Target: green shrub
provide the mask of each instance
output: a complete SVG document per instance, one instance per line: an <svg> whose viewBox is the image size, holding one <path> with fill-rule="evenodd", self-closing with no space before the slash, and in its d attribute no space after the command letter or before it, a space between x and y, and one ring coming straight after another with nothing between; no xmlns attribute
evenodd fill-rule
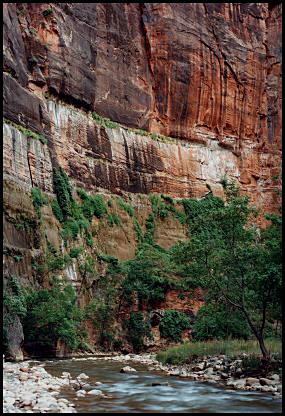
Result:
<svg viewBox="0 0 285 416"><path fill-rule="evenodd" d="M61 209L64 219L71 215L71 207L73 202L74 202L72 194L72 188L69 181L68 177L62 168L60 167L54 169L53 175L54 189L57 199L59 206Z"/></svg>
<svg viewBox="0 0 285 416"><path fill-rule="evenodd" d="M48 258L47 261L47 268L49 272L52 272L65 269L67 265L71 263L71 260L69 256L57 255L57 256Z"/></svg>
<svg viewBox="0 0 285 416"><path fill-rule="evenodd" d="M211 305L205 305L200 308L197 314L195 322L193 326L193 338L197 340L223 339L232 338L237 338L248 339L250 335L250 329L243 317L242 313L231 308L226 308L224 304Z"/></svg>
<svg viewBox="0 0 285 416"><path fill-rule="evenodd" d="M111 328L114 321L114 293L112 289L108 288L101 294L100 299L98 298L94 299L89 303L85 309L85 317L92 320L94 326L99 332L99 344L105 349L110 349L112 344L113 338L112 330Z"/></svg>
<svg viewBox="0 0 285 416"><path fill-rule="evenodd" d="M150 328L149 324L145 322L143 315L139 312L131 312L129 320L125 321L125 326L127 330L127 336L129 341L132 345L135 353L141 352L143 349L143 340L144 336L149 336L150 334Z"/></svg>
<svg viewBox="0 0 285 416"><path fill-rule="evenodd" d="M83 247L73 247L75 248L71 248L69 254L70 257L72 258L76 258L80 255L78 254L81 254L83 250Z"/></svg>
<svg viewBox="0 0 285 416"><path fill-rule="evenodd" d="M81 188L77 188L77 192L80 197L82 200L86 200L89 199L89 196L85 190Z"/></svg>
<svg viewBox="0 0 285 416"><path fill-rule="evenodd" d="M63 288L57 287L50 289L43 289L35 291L31 291L27 297L27 313L24 320L24 333L26 342L34 342L41 345L54 346L58 340L63 341L66 345L72 349L77 349L82 339L82 332L80 326L82 318L82 314L76 303L76 294L72 286L69 285Z"/></svg>
<svg viewBox="0 0 285 416"><path fill-rule="evenodd" d="M174 199L169 196L163 194L160 196L156 194L152 194L149 198L151 202L153 212L156 217L161 219L163 220L168 217L171 212L175 217L181 224L185 224L186 222L186 215L175 208L174 203Z"/></svg>
<svg viewBox="0 0 285 416"><path fill-rule="evenodd" d="M135 292L137 294L141 307L144 302L149 307L157 301L164 300L166 290L174 286L175 282L174 271L172 262L168 252L147 244L143 244L134 258L126 262L125 265L127 275L122 285L124 295L130 302L131 298L131 294Z"/></svg>
<svg viewBox="0 0 285 416"><path fill-rule="evenodd" d="M23 258L23 256L15 255L13 257L16 262L18 262L22 260Z"/></svg>
<svg viewBox="0 0 285 416"><path fill-rule="evenodd" d="M41 208L43 205L47 205L48 201L47 197L43 196L41 190L38 188L34 187L31 191L32 202L38 217L40 218L41 216Z"/></svg>
<svg viewBox="0 0 285 416"><path fill-rule="evenodd" d="M64 220L62 211L59 205L57 200L53 200L51 204L52 209L53 213L57 219L58 221L62 223Z"/></svg>
<svg viewBox="0 0 285 416"><path fill-rule="evenodd" d="M114 339L113 342L113 349L116 351L121 351L122 347L123 347L123 343L122 339Z"/></svg>
<svg viewBox="0 0 285 416"><path fill-rule="evenodd" d="M82 188L77 188L77 192L82 200L83 204L81 208L84 215L86 219L91 220L94 214L98 218L100 218L104 216L107 212L107 206L102 196L100 195L91 196L86 193Z"/></svg>
<svg viewBox="0 0 285 416"><path fill-rule="evenodd" d="M141 243L143 240L144 236L140 225L137 219L138 218L134 218L133 222L134 230L136 235L136 239L138 243Z"/></svg>
<svg viewBox="0 0 285 416"><path fill-rule="evenodd" d="M94 241L90 233L88 232L86 232L85 236L85 240L87 244L89 247L93 247L94 245Z"/></svg>
<svg viewBox="0 0 285 416"><path fill-rule="evenodd" d="M107 272L108 274L115 275L123 272L123 267L118 258L114 257L115 256L101 254L97 257L101 260L107 263L108 263L108 267Z"/></svg>
<svg viewBox="0 0 285 416"><path fill-rule="evenodd" d="M149 244L153 244L154 241L153 238L155 226L155 217L153 213L150 213L146 221L146 231L144 237L144 242L148 243Z"/></svg>
<svg viewBox="0 0 285 416"><path fill-rule="evenodd" d="M93 277L96 271L95 264L95 259L90 256L87 256L83 262L80 262L79 267L79 269L83 276L90 275Z"/></svg>
<svg viewBox="0 0 285 416"><path fill-rule="evenodd" d="M183 225L187 223L187 219L186 214L177 210L176 209L175 215L176 219Z"/></svg>
<svg viewBox="0 0 285 416"><path fill-rule="evenodd" d="M87 198L89 199L85 199L82 206L82 212L86 219L91 220L94 214L94 209L93 202L91 198Z"/></svg>
<svg viewBox="0 0 285 416"><path fill-rule="evenodd" d="M122 126L118 123L113 121L108 118L100 116L100 115L95 112L92 112L92 117L94 121L98 124L108 128L117 128Z"/></svg>
<svg viewBox="0 0 285 416"><path fill-rule="evenodd" d="M4 327L12 323L16 316L18 316L22 319L26 315L27 311L25 292L18 280L17 277L12 275L8 279L6 289L4 293L3 300L3 305L6 311L4 318Z"/></svg>
<svg viewBox="0 0 285 416"><path fill-rule="evenodd" d="M64 223L63 229L61 233L62 236L64 240L71 239L76 239L80 231L80 227L77 221L73 220L69 220Z"/></svg>
<svg viewBox="0 0 285 416"><path fill-rule="evenodd" d="M107 221L110 226L116 225L120 225L121 223L121 219L117 214L113 213L114 214L109 214L107 218Z"/></svg>
<svg viewBox="0 0 285 416"><path fill-rule="evenodd" d="M172 341L178 342L181 341L181 335L183 330L191 328L191 323L189 317L184 313L179 311L173 310L166 310L164 315L160 322L159 326L160 332L162 337L166 338Z"/></svg>
<svg viewBox="0 0 285 416"><path fill-rule="evenodd" d="M167 195L165 195L161 194L161 198L163 198L165 202L166 202L173 205L174 203L174 202L173 198Z"/></svg>
<svg viewBox="0 0 285 416"><path fill-rule="evenodd" d="M93 202L94 212L94 215L98 218L100 218L104 216L107 212L107 207L105 202L102 196L101 195L97 195L92 198Z"/></svg>
<svg viewBox="0 0 285 416"><path fill-rule="evenodd" d="M118 205L129 214L130 217L133 217L134 215L134 209L131 205L131 204L125 202L125 201L121 198L116 199L118 200Z"/></svg>

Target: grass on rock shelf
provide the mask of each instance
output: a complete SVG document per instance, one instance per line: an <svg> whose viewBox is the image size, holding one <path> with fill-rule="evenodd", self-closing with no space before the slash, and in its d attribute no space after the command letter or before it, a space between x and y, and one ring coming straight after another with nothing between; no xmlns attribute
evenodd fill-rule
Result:
<svg viewBox="0 0 285 416"><path fill-rule="evenodd" d="M237 356L243 353L254 354L260 354L260 349L257 341L253 340L212 340L214 341L185 343L176 347L172 347L158 353L156 357L158 361L164 364L182 364L191 362L193 359L209 355L216 355L223 354L229 357ZM273 339L267 339L265 343L269 351L274 355L276 355L281 358L282 356L282 344L281 340Z"/></svg>

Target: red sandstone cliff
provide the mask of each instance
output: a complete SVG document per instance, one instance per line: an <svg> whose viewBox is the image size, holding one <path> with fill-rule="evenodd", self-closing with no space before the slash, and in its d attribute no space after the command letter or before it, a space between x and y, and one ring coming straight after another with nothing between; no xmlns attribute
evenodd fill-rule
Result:
<svg viewBox="0 0 285 416"><path fill-rule="evenodd" d="M86 187L99 186L116 192L120 189L132 192L162 191L177 196L200 196L206 191L205 182L211 183L218 194L222 192L217 182L224 173L239 180L245 192L249 192L260 206L272 209L276 203L272 177L280 173L281 131L281 4L253 3L179 4L86 3L83 8L79 3L35 4L17 4L5 3L4 11L4 116L48 136L51 158L60 162L74 179L83 178ZM127 126L146 129L180 139L178 145L170 146L122 137L117 141L119 156L114 148L116 139L93 127L84 115L93 110ZM78 160L78 154L84 154L94 160L93 167L86 166L86 160Z"/></svg>
<svg viewBox="0 0 285 416"><path fill-rule="evenodd" d="M59 3L4 3L4 214L4 238L6 274L16 274L27 284L42 285L32 269L32 261L43 253L47 238L57 249L62 249L59 224L53 215L50 206L43 208L44 231L23 227L23 221L35 222L30 193L32 185L41 188L51 199L53 195L52 168L59 164L64 168L74 185L105 193L129 193L142 228L150 211L150 202L140 194L156 192L179 197L202 197L208 190L206 184L210 185L215 195L223 195L221 176L226 175L239 181L242 190L250 195L253 202L266 211L276 209L278 204L276 189L281 182L281 4L271 3ZM136 241L132 220L122 210L122 227L108 228L106 221L95 225L99 250L124 260L134 256ZM176 219L170 218L165 222L157 223L154 238L162 247L168 247L185 237L185 229ZM190 309L195 312L202 301L195 295L189 304L180 303L176 291L168 293L162 308ZM94 111L123 125L114 129L101 126L90 115ZM73 264L63 272L75 287L81 287L81 276L77 266ZM47 137L47 143L29 138L19 125ZM133 127L171 137L162 141L128 128ZM18 327L19 338L15 348L20 346L22 333ZM83 297L79 300L84 305L89 301Z"/></svg>

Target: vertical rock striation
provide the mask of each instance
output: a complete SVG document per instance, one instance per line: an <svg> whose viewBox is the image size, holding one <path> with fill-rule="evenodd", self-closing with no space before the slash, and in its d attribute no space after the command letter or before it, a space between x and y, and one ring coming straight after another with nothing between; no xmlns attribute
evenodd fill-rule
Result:
<svg viewBox="0 0 285 416"><path fill-rule="evenodd" d="M4 116L39 133L44 133L49 139L49 150L54 163L61 162L75 179L78 173L88 187L99 186L113 191L144 192L162 191L175 196L202 196L206 190L206 181L221 191L218 182L222 175L227 174L238 179L244 191L250 193L257 204L267 209L275 208L276 200L272 178L280 173L281 147L281 4L271 3L216 3L163 4L154 3L132 4L86 3L83 8L80 4L6 3L4 7ZM177 138L176 144L159 144L144 136L140 138L126 132L115 134L97 127L86 117L91 110L129 127L135 127Z"/></svg>

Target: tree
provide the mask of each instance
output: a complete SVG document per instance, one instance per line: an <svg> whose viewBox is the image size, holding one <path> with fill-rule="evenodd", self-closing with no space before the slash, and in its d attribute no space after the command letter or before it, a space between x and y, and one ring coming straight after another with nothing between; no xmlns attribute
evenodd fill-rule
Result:
<svg viewBox="0 0 285 416"><path fill-rule="evenodd" d="M190 239L186 243L181 243L173 250L176 261L182 261L184 272L196 283L208 288L208 300L218 302L224 302L242 313L252 332L257 339L263 356L266 360L270 358L264 342L264 330L266 321L275 309L276 312L281 302L281 216L271 214L266 218L272 222L267 229L260 231L254 223L254 219L257 215L257 210L249 204L249 197L240 195L239 190L235 184L227 182L224 184L227 198L225 203L221 200L217 204L217 199L210 194L206 199L195 202L189 222Z"/></svg>

